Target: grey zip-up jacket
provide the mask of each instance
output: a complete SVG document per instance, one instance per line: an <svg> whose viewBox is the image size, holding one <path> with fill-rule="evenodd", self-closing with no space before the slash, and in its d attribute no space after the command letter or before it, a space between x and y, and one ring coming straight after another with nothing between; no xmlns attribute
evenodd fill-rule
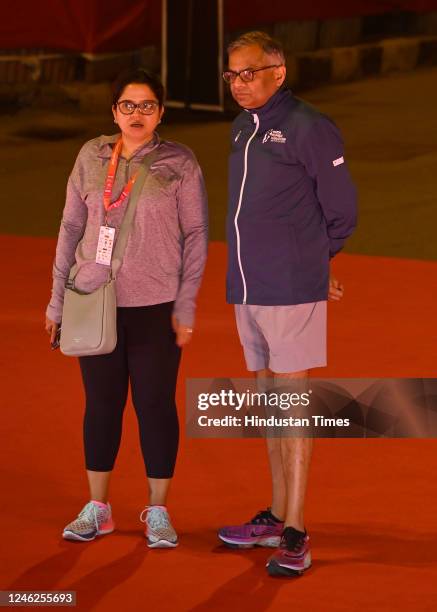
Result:
<svg viewBox="0 0 437 612"><path fill-rule="evenodd" d="M113 201L117 198L128 179L138 168L144 156L157 147L157 157L152 165L138 201L122 264L117 276L117 305L124 307L143 306L175 301L174 313L182 325L192 326L194 321L195 303L207 256L207 199L201 170L191 150L182 144L161 140L156 133L151 141L142 147L128 160L120 156L112 194ZM95 262L100 225L104 224L105 211L103 201L104 184L113 146L119 135L102 136L89 141L82 147L68 181L66 201L58 239L54 264L52 296L46 314L57 323L61 321L65 285L71 266L77 262L78 268L75 285L80 290L91 293L108 279L108 267ZM116 228L115 240L129 199L108 213L108 225ZM82 239L81 248L77 249L78 243Z"/></svg>

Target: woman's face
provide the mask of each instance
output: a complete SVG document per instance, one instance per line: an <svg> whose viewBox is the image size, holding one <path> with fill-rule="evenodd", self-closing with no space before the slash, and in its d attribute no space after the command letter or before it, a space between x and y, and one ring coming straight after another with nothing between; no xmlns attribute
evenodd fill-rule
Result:
<svg viewBox="0 0 437 612"><path fill-rule="evenodd" d="M120 129L123 135L127 137L131 140L144 141L151 137L159 122L164 111L163 107L159 107L157 98L150 87L144 84L131 83L125 87L118 100L117 105L112 107L114 118ZM152 114L143 114L137 106L132 114L126 114L126 111L131 110L132 104L148 103L147 108Z"/></svg>

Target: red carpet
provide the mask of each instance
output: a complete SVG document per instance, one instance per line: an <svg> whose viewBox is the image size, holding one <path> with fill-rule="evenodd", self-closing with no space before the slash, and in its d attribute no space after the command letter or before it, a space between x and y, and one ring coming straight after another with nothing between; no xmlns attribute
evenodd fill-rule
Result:
<svg viewBox="0 0 437 612"><path fill-rule="evenodd" d="M343 610L433 610L437 608L436 443L432 440L318 440L316 444L307 503L307 527L312 537L314 566L303 578L291 581L269 578L264 571L266 550L232 551L219 546L214 530L221 524L242 520L269 503L269 480L263 440L194 440L183 437L169 506L182 542L176 550L148 551L142 538L138 518L147 496L133 410L128 405L119 461L114 476L111 499L118 528L115 534L86 545L63 542L59 535L64 524L73 518L87 499L81 444L82 394L76 361L50 352L43 328L43 315L48 298L54 241L49 239L1 237L1 258L9 267L3 278L1 322L2 346L2 458L1 577L0 590L77 590L78 610L249 610L253 611L293 609L314 611ZM334 273L345 285L345 297L341 304L330 304L329 367L317 373L326 377L435 377L437 263L340 254L334 265ZM178 395L182 422L184 409L184 382L187 377L246 375L230 306L224 304L225 248L221 243L213 243L199 304L198 324L192 344L184 353Z"/></svg>

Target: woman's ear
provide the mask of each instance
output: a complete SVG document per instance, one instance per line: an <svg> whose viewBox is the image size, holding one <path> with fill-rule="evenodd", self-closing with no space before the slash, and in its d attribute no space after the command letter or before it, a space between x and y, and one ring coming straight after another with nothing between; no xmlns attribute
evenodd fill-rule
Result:
<svg viewBox="0 0 437 612"><path fill-rule="evenodd" d="M117 124L117 117L116 112L116 108L113 104L112 109L112 111L114 119L114 123Z"/></svg>

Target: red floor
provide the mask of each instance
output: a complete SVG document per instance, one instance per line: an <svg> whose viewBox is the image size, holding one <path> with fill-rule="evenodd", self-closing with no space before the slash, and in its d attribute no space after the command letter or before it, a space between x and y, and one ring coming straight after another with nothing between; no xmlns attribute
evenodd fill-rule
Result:
<svg viewBox="0 0 437 612"><path fill-rule="evenodd" d="M437 462L436 443L432 440L317 440L307 501L307 527L312 537L314 566L301 580L269 579L264 570L266 550L232 551L219 546L214 531L223 523L244 520L269 502L269 481L263 440L194 440L183 437L169 506L182 541L176 550L147 551L138 517L146 501L145 484L133 412L128 406L120 457L114 477L111 499L118 528L115 534L86 545L65 542L58 537L63 524L73 518L87 498L81 451L81 425L83 399L76 360L49 351L42 321L49 290L54 240L1 237L1 259L9 265L3 276L1 331L3 347L1 369L3 407L1 453L2 541L0 590L77 590L79 610L254 610L306 609L311 611L346 610L433 610L437 608ZM437 263L347 255L340 255L334 263L334 272L347 287L341 304L330 304L329 366L317 374L334 377L431 377L435 376ZM200 299L197 329L191 346L185 351L178 393L182 421L185 377L246 375L230 307L224 304L225 248L221 243L213 243Z"/></svg>

